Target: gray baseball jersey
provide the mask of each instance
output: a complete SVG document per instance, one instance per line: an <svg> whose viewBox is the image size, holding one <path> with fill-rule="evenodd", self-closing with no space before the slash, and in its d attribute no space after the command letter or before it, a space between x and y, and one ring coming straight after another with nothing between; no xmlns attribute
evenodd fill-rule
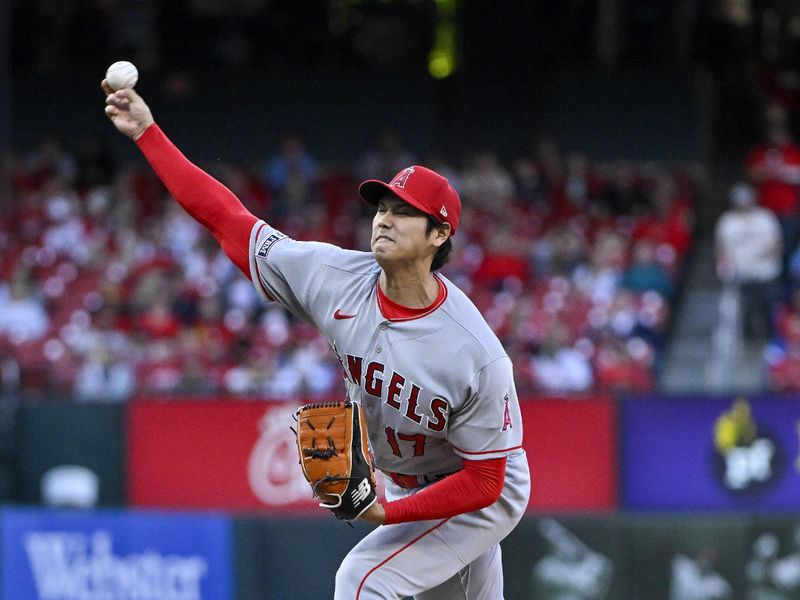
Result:
<svg viewBox="0 0 800 600"><path fill-rule="evenodd" d="M253 281L265 297L277 300L298 317L310 322L327 338L343 366L348 396L363 405L376 467L382 470L417 475L436 475L459 470L462 459L500 458L520 449L522 438L521 420L510 359L476 308L464 293L441 276L447 295L442 304L423 317L394 321L383 316L376 293L380 268L370 253L345 250L329 244L293 241L264 223L256 225L252 238Z"/></svg>
<svg viewBox="0 0 800 600"><path fill-rule="evenodd" d="M444 299L425 314L409 319L387 319L382 312L377 288L380 268L371 253L346 250L326 243L294 241L261 221L252 230L250 268L253 284L266 300L276 300L298 317L314 325L326 337L342 365L348 397L363 405L375 467L384 471L418 476L420 484L461 468L463 459L507 458L505 484L499 501L487 508L440 521L410 522L375 529L349 553L337 575L335 600L359 598L461 598L495 600L503 597L499 542L517 524L527 505L530 484L527 461L522 448L522 424L510 359L481 315L465 294L445 278L437 275L444 288ZM419 491L401 488L386 478L386 497L391 501ZM474 591L464 594L464 579L471 579ZM391 568L379 568L391 561Z"/></svg>

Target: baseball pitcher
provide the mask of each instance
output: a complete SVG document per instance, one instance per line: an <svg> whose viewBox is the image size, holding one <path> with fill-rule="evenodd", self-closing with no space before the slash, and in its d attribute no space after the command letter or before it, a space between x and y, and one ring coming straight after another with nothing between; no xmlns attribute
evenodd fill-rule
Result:
<svg viewBox="0 0 800 600"><path fill-rule="evenodd" d="M309 481L315 462L322 461L327 477L314 482L314 491L325 508L344 520L360 519L379 525L350 551L336 574L335 600L413 598L431 600L500 600L504 596L500 543L516 525L527 507L530 487L528 465L522 446L522 424L510 359L481 315L463 292L438 273L452 249L451 237L457 233L461 208L459 196L444 177L420 165L408 166L389 182L365 181L358 189L362 199L375 207L369 252L348 250L324 243L295 241L250 213L228 189L189 161L162 132L142 98L133 89L112 90L104 79L105 112L119 131L132 138L177 202L215 236L230 259L248 277L265 301L276 301L317 328L326 337L342 365L346 387L346 402L306 407L323 412L298 414L298 450ZM385 502L376 500L371 464L386 475ZM344 474L333 473L336 461L353 468Z"/></svg>

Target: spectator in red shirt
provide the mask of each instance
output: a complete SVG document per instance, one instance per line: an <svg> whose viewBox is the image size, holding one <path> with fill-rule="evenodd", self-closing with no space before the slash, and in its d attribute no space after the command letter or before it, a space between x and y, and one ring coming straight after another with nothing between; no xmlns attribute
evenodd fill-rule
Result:
<svg viewBox="0 0 800 600"><path fill-rule="evenodd" d="M798 197L798 185L800 185L800 148L793 142L783 119L778 116L770 118L765 141L750 152L746 161L748 176L758 189L761 205L773 211L779 220L783 237L784 265L789 254L797 245L800 234L800 203Z"/></svg>

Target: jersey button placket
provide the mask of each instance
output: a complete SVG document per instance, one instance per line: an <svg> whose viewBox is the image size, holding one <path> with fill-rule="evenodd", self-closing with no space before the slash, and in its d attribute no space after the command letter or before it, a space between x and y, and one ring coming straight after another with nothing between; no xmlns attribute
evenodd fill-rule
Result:
<svg viewBox="0 0 800 600"><path fill-rule="evenodd" d="M382 363L384 363L377 358L384 352L384 346L388 341L384 333L388 328L390 324L386 321L380 321L375 328L370 343L370 347L373 349L371 353L374 359ZM376 408L380 408L381 400L374 401L371 397L372 401L366 404L367 409L370 414L374 413ZM370 353L368 350L368 356Z"/></svg>
<svg viewBox="0 0 800 600"><path fill-rule="evenodd" d="M384 351L380 344L381 340L380 332L384 329L385 322L381 322L373 331L372 338L368 347L374 348L374 354L380 354ZM380 400L375 401L371 396L368 401L364 401L362 404L366 409L369 414L373 414L376 409L376 404L380 404ZM362 393L362 398L364 398L363 391ZM365 364L369 362L368 358ZM368 356L370 353L368 349Z"/></svg>
<svg viewBox="0 0 800 600"><path fill-rule="evenodd" d="M389 327L389 323L386 321L384 321L379 324L376 338L377 345L376 346L375 351L378 355L383 352L383 346L381 345L381 341L385 342L387 341L385 333Z"/></svg>

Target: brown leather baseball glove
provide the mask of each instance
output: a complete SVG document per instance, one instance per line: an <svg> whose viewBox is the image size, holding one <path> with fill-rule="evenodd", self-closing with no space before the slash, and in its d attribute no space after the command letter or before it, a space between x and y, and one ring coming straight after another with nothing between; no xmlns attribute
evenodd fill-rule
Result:
<svg viewBox="0 0 800 600"><path fill-rule="evenodd" d="M307 404L299 408L295 416L297 423L297 442L301 466L305 477L311 485L313 494L322 500L320 506L329 509L338 518L348 521L355 520L375 502L377 497L374 470L367 443L367 434L361 407L349 400L334 402L323 402Z"/></svg>

